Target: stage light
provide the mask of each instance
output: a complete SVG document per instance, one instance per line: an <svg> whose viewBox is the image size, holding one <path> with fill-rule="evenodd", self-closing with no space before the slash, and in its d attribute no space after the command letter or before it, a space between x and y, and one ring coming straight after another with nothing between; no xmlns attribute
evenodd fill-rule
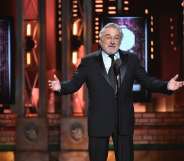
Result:
<svg viewBox="0 0 184 161"><path fill-rule="evenodd" d="M103 0L95 0L95 3L103 3Z"/></svg>
<svg viewBox="0 0 184 161"><path fill-rule="evenodd" d="M108 11L108 13L112 15L112 14L116 14L116 11Z"/></svg>
<svg viewBox="0 0 184 161"><path fill-rule="evenodd" d="M151 58L153 61L154 57L154 54L151 54Z"/></svg>
<svg viewBox="0 0 184 161"><path fill-rule="evenodd" d="M35 43L32 36L31 26L32 28L31 23L27 23L26 28L25 44L26 58L26 64L29 65L31 64L31 52L34 47L35 47Z"/></svg>
<svg viewBox="0 0 184 161"><path fill-rule="evenodd" d="M79 32L81 28L81 19L78 19L73 22L72 35L73 35L72 38L72 46L73 50L77 50L80 46L82 43L81 38L82 40L81 36L82 36L80 32Z"/></svg>
<svg viewBox="0 0 184 161"><path fill-rule="evenodd" d="M97 35L98 37L100 27L99 22L99 18L97 17L95 17L94 30L95 28L94 32L95 36L95 42L98 42L96 40L98 39Z"/></svg>
<svg viewBox="0 0 184 161"><path fill-rule="evenodd" d="M173 18L170 18L169 21L172 22L173 22Z"/></svg>
<svg viewBox="0 0 184 161"><path fill-rule="evenodd" d="M155 45L154 44L154 41L152 39L151 41L151 46Z"/></svg>
<svg viewBox="0 0 184 161"><path fill-rule="evenodd" d="M145 14L149 14L149 10L147 9L145 9Z"/></svg>
<svg viewBox="0 0 184 161"><path fill-rule="evenodd" d="M58 11L58 15L61 15L63 13L60 11Z"/></svg>
<svg viewBox="0 0 184 161"><path fill-rule="evenodd" d="M77 51L73 51L72 54L72 64L77 65L78 55Z"/></svg>
<svg viewBox="0 0 184 161"><path fill-rule="evenodd" d="M150 42L151 46L150 50L151 54L151 60L155 59L154 58L154 41L152 39Z"/></svg>
<svg viewBox="0 0 184 161"><path fill-rule="evenodd" d="M116 10L116 7L114 6L109 6L108 9L111 10Z"/></svg>
<svg viewBox="0 0 184 161"><path fill-rule="evenodd" d="M98 8L102 8L103 6L103 4L96 4L95 7Z"/></svg>
<svg viewBox="0 0 184 161"><path fill-rule="evenodd" d="M174 26L170 26L170 29L173 30L174 28Z"/></svg>
<svg viewBox="0 0 184 161"><path fill-rule="evenodd" d="M151 32L154 32L154 28L152 26L151 28Z"/></svg>
<svg viewBox="0 0 184 161"><path fill-rule="evenodd" d="M28 23L26 29L26 36L31 36L31 25L32 24Z"/></svg>
<svg viewBox="0 0 184 161"><path fill-rule="evenodd" d="M29 22L26 26L26 34L25 41L26 45L25 43L25 49L26 51L30 51L34 48L35 44L35 43L31 34L31 25Z"/></svg>
<svg viewBox="0 0 184 161"><path fill-rule="evenodd" d="M78 28L76 20L73 24L73 28L72 32L73 30L73 35L75 35L76 37L78 30Z"/></svg>
<svg viewBox="0 0 184 161"><path fill-rule="evenodd" d="M100 13L104 12L103 11L103 0L95 0L95 12Z"/></svg>
<svg viewBox="0 0 184 161"><path fill-rule="evenodd" d="M129 1L125 0L124 3L125 4L129 4Z"/></svg>
<svg viewBox="0 0 184 161"><path fill-rule="evenodd" d="M173 45L174 45L174 41L170 41L170 44Z"/></svg>
<svg viewBox="0 0 184 161"><path fill-rule="evenodd" d="M77 13L78 10L77 9L73 9L73 12L76 13Z"/></svg>
<svg viewBox="0 0 184 161"><path fill-rule="evenodd" d="M174 37L174 33L170 33L170 37L173 38Z"/></svg>
<svg viewBox="0 0 184 161"><path fill-rule="evenodd" d="M77 17L77 14L73 14L73 17Z"/></svg>
<svg viewBox="0 0 184 161"><path fill-rule="evenodd" d="M96 12L103 12L103 9L95 9Z"/></svg>
<svg viewBox="0 0 184 161"><path fill-rule="evenodd" d="M77 0L73 0L72 3L73 3L72 6L72 17L74 18L78 17L78 1Z"/></svg>
<svg viewBox="0 0 184 161"><path fill-rule="evenodd" d="M61 28L62 27L61 24L58 24L58 28Z"/></svg>
<svg viewBox="0 0 184 161"><path fill-rule="evenodd" d="M154 24L154 22L152 20L150 24L151 24L152 27Z"/></svg>
<svg viewBox="0 0 184 161"><path fill-rule="evenodd" d="M73 0L73 4L77 4L77 0Z"/></svg>
<svg viewBox="0 0 184 161"><path fill-rule="evenodd" d="M154 51L154 48L152 46L151 48L151 53L155 52Z"/></svg>
<svg viewBox="0 0 184 161"><path fill-rule="evenodd" d="M62 41L62 10L61 12L62 6L62 0L58 0L57 3L57 41L60 42Z"/></svg>
<svg viewBox="0 0 184 161"><path fill-rule="evenodd" d="M59 16L58 21L61 21L63 19L60 17Z"/></svg>
<svg viewBox="0 0 184 161"><path fill-rule="evenodd" d="M60 36L58 40L60 41L58 42L62 42L62 38Z"/></svg>
<svg viewBox="0 0 184 161"><path fill-rule="evenodd" d="M184 9L184 1L183 2L182 0L181 5Z"/></svg>
<svg viewBox="0 0 184 161"><path fill-rule="evenodd" d="M73 5L73 8L77 8L78 6L77 5Z"/></svg>
<svg viewBox="0 0 184 161"><path fill-rule="evenodd" d="M58 27L57 31L58 37L58 41L61 42L62 40L61 36L62 34L62 27L61 20L62 20L61 16L62 15L58 16Z"/></svg>
<svg viewBox="0 0 184 161"><path fill-rule="evenodd" d="M134 111L136 112L140 112L138 113L142 112L142 113L146 112L146 105L143 103L136 102L135 104L134 102Z"/></svg>
<svg viewBox="0 0 184 161"><path fill-rule="evenodd" d="M127 12L127 10L128 12L130 8L129 7L129 1L128 0L124 0L123 4L124 2L124 5L123 10Z"/></svg>
<svg viewBox="0 0 184 161"><path fill-rule="evenodd" d="M116 7L114 6L109 6L108 9L108 13L111 14L116 14Z"/></svg>
<svg viewBox="0 0 184 161"><path fill-rule="evenodd" d="M62 31L60 30L58 30L58 34L61 35L62 35Z"/></svg>
<svg viewBox="0 0 184 161"><path fill-rule="evenodd" d="M32 53L28 52L26 54L26 64L29 65L31 64L31 54Z"/></svg>
<svg viewBox="0 0 184 161"><path fill-rule="evenodd" d="M176 46L172 48L174 49L172 50L176 51L177 50Z"/></svg>
<svg viewBox="0 0 184 161"><path fill-rule="evenodd" d="M124 7L124 11L128 11L129 9L129 7Z"/></svg>

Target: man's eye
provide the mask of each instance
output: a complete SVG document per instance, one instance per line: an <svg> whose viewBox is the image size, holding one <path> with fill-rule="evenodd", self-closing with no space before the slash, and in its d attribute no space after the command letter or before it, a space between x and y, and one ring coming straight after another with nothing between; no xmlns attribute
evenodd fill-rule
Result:
<svg viewBox="0 0 184 161"><path fill-rule="evenodd" d="M110 36L106 36L106 39L111 39L111 37Z"/></svg>
<svg viewBox="0 0 184 161"><path fill-rule="evenodd" d="M119 37L115 37L115 40L119 40L120 38Z"/></svg>

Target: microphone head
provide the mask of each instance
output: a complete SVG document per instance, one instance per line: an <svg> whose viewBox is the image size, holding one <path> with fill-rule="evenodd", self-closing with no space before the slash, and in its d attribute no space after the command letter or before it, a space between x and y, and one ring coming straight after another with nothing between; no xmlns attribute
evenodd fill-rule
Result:
<svg viewBox="0 0 184 161"><path fill-rule="evenodd" d="M115 59L113 66L114 72L116 76L120 73L120 68L122 64L122 63L121 59L117 59L116 61Z"/></svg>

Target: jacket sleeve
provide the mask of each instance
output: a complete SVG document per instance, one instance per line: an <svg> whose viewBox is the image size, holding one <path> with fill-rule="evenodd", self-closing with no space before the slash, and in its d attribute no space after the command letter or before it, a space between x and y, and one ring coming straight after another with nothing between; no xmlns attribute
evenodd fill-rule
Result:
<svg viewBox="0 0 184 161"><path fill-rule="evenodd" d="M154 77L149 76L147 72L145 70L141 65L139 59L135 56L136 72L136 80L141 83L142 86L147 89L153 92L158 92L168 94L172 94L173 92L167 89L167 87L168 81L166 81L160 80Z"/></svg>
<svg viewBox="0 0 184 161"><path fill-rule="evenodd" d="M85 59L82 59L80 64L77 69L73 74L72 79L67 81L61 81L61 90L57 93L60 95L64 95L73 93L77 91L82 85L86 80L87 76L87 61L86 63Z"/></svg>

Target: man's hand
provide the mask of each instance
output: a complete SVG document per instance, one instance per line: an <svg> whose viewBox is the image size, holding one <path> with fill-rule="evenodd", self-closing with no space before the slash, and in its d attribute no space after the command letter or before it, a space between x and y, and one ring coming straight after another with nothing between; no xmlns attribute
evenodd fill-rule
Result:
<svg viewBox="0 0 184 161"><path fill-rule="evenodd" d="M177 81L178 75L179 74L176 75L172 78L170 79L167 85L167 89L173 91L174 91L184 86L184 81Z"/></svg>
<svg viewBox="0 0 184 161"><path fill-rule="evenodd" d="M48 83L50 89L54 91L60 91L61 89L61 85L59 80L57 76L54 74L54 80L49 80Z"/></svg>

